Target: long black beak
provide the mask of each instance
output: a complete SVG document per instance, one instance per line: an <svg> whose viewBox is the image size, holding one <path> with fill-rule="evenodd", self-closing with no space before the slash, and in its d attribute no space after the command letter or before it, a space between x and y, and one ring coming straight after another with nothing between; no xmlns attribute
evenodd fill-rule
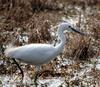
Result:
<svg viewBox="0 0 100 87"><path fill-rule="evenodd" d="M82 35L86 35L86 34L82 32L71 27L72 30L77 33Z"/></svg>

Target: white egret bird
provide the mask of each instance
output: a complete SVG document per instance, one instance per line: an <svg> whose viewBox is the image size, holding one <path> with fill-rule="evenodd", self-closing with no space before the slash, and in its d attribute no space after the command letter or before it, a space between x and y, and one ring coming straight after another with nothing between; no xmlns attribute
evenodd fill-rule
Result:
<svg viewBox="0 0 100 87"><path fill-rule="evenodd" d="M40 67L41 65L46 63L48 62L57 56L63 49L66 42L66 38L67 39L64 34L64 32L65 30L72 31L76 32L82 35L86 35L84 33L78 30L74 29L70 23L63 22L65 23L60 23L58 26L58 38L60 39L60 43L59 44L55 46L48 44L40 44L42 43L38 44L30 44L22 46L17 47L7 48L5 51L5 55L14 59L23 60L22 61L24 62L35 65L36 67ZM17 62L15 60L13 61ZM20 68L19 65L18 67Z"/></svg>

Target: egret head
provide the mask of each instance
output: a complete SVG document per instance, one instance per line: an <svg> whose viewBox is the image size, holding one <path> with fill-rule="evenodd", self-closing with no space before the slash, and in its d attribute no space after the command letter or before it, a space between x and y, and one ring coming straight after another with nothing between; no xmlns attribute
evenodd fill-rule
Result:
<svg viewBox="0 0 100 87"><path fill-rule="evenodd" d="M59 25L59 29L60 29L64 30L62 31L67 30L72 32L73 31L79 34L84 35L86 34L82 32L79 30L74 28L70 23L65 22L60 24Z"/></svg>

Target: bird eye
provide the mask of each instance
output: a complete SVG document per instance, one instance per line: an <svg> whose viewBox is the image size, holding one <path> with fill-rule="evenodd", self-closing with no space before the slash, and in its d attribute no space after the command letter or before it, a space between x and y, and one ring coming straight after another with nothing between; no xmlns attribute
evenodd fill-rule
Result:
<svg viewBox="0 0 100 87"><path fill-rule="evenodd" d="M71 26L68 27L71 28Z"/></svg>

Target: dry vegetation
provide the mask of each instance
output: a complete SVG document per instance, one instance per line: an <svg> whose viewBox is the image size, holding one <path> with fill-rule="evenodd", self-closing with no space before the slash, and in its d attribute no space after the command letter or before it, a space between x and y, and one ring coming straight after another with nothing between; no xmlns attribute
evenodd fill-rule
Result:
<svg viewBox="0 0 100 87"><path fill-rule="evenodd" d="M48 43L54 40L56 41L51 35L50 31L51 25L55 25L60 21L63 16L67 18L68 16L72 16L74 13L72 14L72 12L74 8L70 9L67 9L68 13L69 12L66 16L66 12L63 11L67 4L68 6L71 5L76 6L80 5L80 8L82 8L84 17L85 22L80 19L77 24L79 26L84 28L83 30L89 33L91 35L87 37L81 37L78 35L71 34L71 36L73 36L73 39L72 37L67 45L66 45L64 50L60 57L62 57L62 60L67 57L77 61L78 62L69 66L61 66L61 72L54 71L56 66L59 62L59 61L60 60L56 59L52 62L54 63L50 62L47 67L47 65L43 65L42 68L43 71L47 69L48 69L45 73L41 75L41 78L45 78L45 77L49 76L49 73L52 77L59 76L63 76L67 78L68 74L70 76L74 75L70 73L73 71L78 70L82 67L79 66L79 64L84 62L84 63L92 58L98 58L100 55L100 14L95 11L90 13L92 14L87 14L87 12L85 11L88 6L92 7L91 8L100 10L100 4L99 0L86 0L88 1L82 0L61 0L63 1L57 0L0 0L0 62L1 60L0 67L0 75L10 75L15 73L18 74L16 65L10 59L5 57L4 55L4 51L7 45L11 43L17 46L26 44L31 43ZM23 69L27 71L27 69L30 76L30 77L33 76L34 72L33 67L31 67L22 63L20 64L24 66ZM94 77L98 76L99 73L100 75L100 71L92 70L91 73ZM68 81L65 82L69 84L70 85L77 85L78 83L74 81L73 81L70 83L68 83ZM28 37L28 41L23 40L24 35ZM72 71L68 72L65 71L69 69L72 68ZM77 12L75 13L76 15L77 13ZM21 37L20 39L18 38ZM99 78L100 80L100 77L98 77ZM21 42L20 40L21 38Z"/></svg>

